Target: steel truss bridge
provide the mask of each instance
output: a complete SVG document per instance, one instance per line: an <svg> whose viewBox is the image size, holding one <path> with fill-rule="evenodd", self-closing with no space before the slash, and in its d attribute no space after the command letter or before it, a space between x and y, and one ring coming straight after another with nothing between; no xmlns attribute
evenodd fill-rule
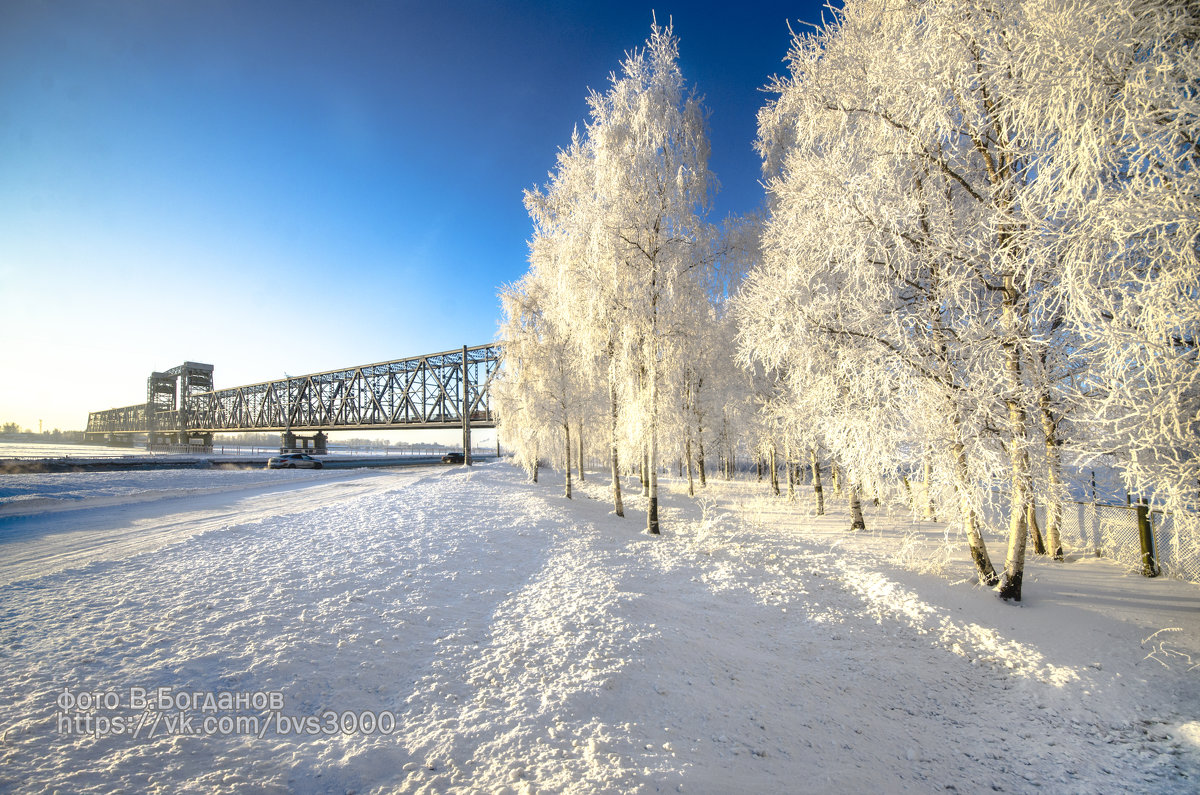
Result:
<svg viewBox="0 0 1200 795"><path fill-rule="evenodd" d="M307 449L308 440L296 435L297 431L316 432L314 452L325 452L325 433L336 430L448 429L462 427L465 448L470 449L470 427L495 428L489 388L499 368L500 348L492 344L276 380L219 390L213 389L213 365L190 362L148 377L146 403L89 413L86 435L90 441L114 440L138 434L147 434L151 444L197 445L211 447L214 432L280 431L282 435L281 449Z"/></svg>

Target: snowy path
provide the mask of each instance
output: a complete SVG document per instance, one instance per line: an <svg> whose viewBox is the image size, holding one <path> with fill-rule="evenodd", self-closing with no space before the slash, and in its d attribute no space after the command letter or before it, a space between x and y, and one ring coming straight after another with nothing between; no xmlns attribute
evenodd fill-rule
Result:
<svg viewBox="0 0 1200 795"><path fill-rule="evenodd" d="M182 541L123 557L110 545L103 560L0 586L0 790L244 792L684 792L975 791L1162 792L1191 790L1200 771L1200 687L1188 653L1200 662L1200 595L1191 585L1126 578L1102 561L1033 565L1026 607L1001 606L991 593L962 582L961 561L950 561L945 577L917 573L895 562L896 537L881 531L830 547L845 518L805 519L801 508L761 497L757 484L712 484L705 506L671 494L664 503L665 538L641 535L636 497L624 522L608 514L603 484L590 481L568 502L551 483L529 484L504 464L310 484L272 516L268 493L251 513L204 519L198 505ZM263 735L179 736L160 728L148 737L61 735L56 700L66 692L126 692L129 688L280 693L287 717L319 716L324 709L394 715L395 729L299 737L266 720ZM1137 616L1103 607L1108 585L1143 599ZM1143 644L1147 627L1180 629ZM124 703L97 715L133 715Z"/></svg>

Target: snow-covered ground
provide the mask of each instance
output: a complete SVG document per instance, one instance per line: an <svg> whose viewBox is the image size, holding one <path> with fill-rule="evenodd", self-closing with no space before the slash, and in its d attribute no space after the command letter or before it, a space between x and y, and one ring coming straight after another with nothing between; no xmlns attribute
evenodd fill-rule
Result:
<svg viewBox="0 0 1200 795"><path fill-rule="evenodd" d="M1031 561L1022 605L1005 605L971 582L969 563L957 552L941 555L942 527L868 508L869 532L847 536L845 514L811 518L806 502L767 497L761 484L712 482L700 501L672 492L664 498L664 538L644 536L638 498L628 494L628 519L611 516L599 476L566 501L552 475L533 485L506 463L474 467L298 473L176 472L177 481L152 482L159 472L44 476L22 510L0 517L0 790L39 792L657 792L1006 791L1195 792L1200 770L1200 590L1186 583L1129 576L1105 560ZM31 500L66 494L73 510L42 511ZM192 693L213 694L213 708L176 709Z"/></svg>

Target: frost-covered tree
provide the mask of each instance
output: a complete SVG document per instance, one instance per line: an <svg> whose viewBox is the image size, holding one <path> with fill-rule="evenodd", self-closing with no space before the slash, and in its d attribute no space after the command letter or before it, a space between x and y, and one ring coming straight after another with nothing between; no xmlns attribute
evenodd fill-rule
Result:
<svg viewBox="0 0 1200 795"><path fill-rule="evenodd" d="M580 375L597 386L603 383L607 397L606 425L614 511L617 516L624 516L620 479L619 430L620 404L619 333L615 313L621 302L611 275L616 264L600 221L602 214L595 183L595 159L590 144L576 132L569 147L559 152L555 171L544 188L527 191L524 200L535 226L535 240L540 241L546 255L530 261L543 283L550 285L545 313L572 340L573 363Z"/></svg>
<svg viewBox="0 0 1200 795"><path fill-rule="evenodd" d="M660 445L685 437L673 431L684 428L701 444L708 404L701 399L709 362L703 355L702 332L712 315L711 232L704 218L713 181L707 166L706 115L698 98L687 87L678 65L678 41L670 28L654 25L645 48L630 53L604 93L590 93L588 123L560 153L549 184L526 193L526 205L534 222L529 283L538 285L535 303L543 338L563 341L566 347L554 364L567 366L575 376L571 411L578 418L595 416L596 391L606 393L606 422L615 513L623 514L620 477L624 462L641 463L648 490L647 530L658 534L657 485ZM542 362L531 373L554 372L551 363ZM522 329L509 323L502 334L507 349L507 335ZM525 411L523 421L533 421L534 413ZM551 348L540 345L541 356Z"/></svg>
<svg viewBox="0 0 1200 795"><path fill-rule="evenodd" d="M517 460L535 474L540 457L547 455L562 466L565 476L565 497L572 498L572 424L578 419L586 388L573 367L569 339L546 317L544 293L533 272L501 292L502 315L501 337L503 342L504 367L497 393L497 409L501 419L501 431L515 452ZM542 252L535 242L531 257L535 262Z"/></svg>
<svg viewBox="0 0 1200 795"><path fill-rule="evenodd" d="M955 453L956 471L965 477L974 411L996 407L996 397L970 389L963 334L973 336L970 370L999 371L998 348L993 330L997 303L982 289L976 271L956 259L956 248L980 245L968 236L981 225L980 211L958 195L964 188L937 166L957 167L934 133L919 138L908 91L895 83L896 52L887 37L903 40L905 20L859 5L850 6L840 24L812 36L796 38L791 56L793 78L774 85L780 96L760 114L760 146L768 172L772 211L764 239L765 265L752 274L742 295L742 338L749 354L775 365L789 358L793 389L812 391L818 382L836 376L844 382L845 399L834 395L809 403L816 414L803 418L833 442L851 475L892 470L903 438L883 439L884 429L866 395L884 399L897 393L931 411L936 421L912 428L937 433L938 447ZM963 526L982 581L993 582L995 575L975 521L975 496L969 483L960 480L956 488ZM961 304L974 304L983 292L988 313L975 316ZM838 412L836 433L829 411L844 405L862 405L857 413ZM863 96L888 90L895 107ZM932 447L932 439L908 439L917 450ZM921 62L909 43L908 67L915 70ZM832 370L812 373L814 362L824 362Z"/></svg>
<svg viewBox="0 0 1200 795"><path fill-rule="evenodd" d="M640 412L649 483L647 529L652 535L659 532L657 480L663 415L670 405L661 392L672 379L672 371L682 368L681 340L698 332L694 320L696 307L704 302L709 230L704 218L714 180L707 165L709 151L705 112L699 98L688 88L678 65L678 41L671 28L654 25L645 48L628 55L605 93L594 92L589 96L590 116L586 134L595 160L595 192L601 199L596 208L607 254L612 257L614 284L622 300L614 309L620 344L628 353L626 379L644 385L631 408Z"/></svg>
<svg viewBox="0 0 1200 795"><path fill-rule="evenodd" d="M1163 0L1043 4L1025 19L1040 54L1024 70L1008 117L1025 132L1038 156L1033 198L1042 203L1061 256L1058 282L1065 318L1074 328L1087 367L1079 367L1080 401L1091 401L1086 441L1093 455L1115 451L1130 490L1176 513L1178 522L1195 525L1200 508L1200 304L1200 90L1200 16L1195 3Z"/></svg>
<svg viewBox="0 0 1200 795"><path fill-rule="evenodd" d="M771 201L764 265L748 282L743 340L754 356L805 358L804 347L835 346L839 363L858 359L852 390L870 392L890 380L909 402L910 426L890 430L909 439L873 448L946 451L934 469L950 476L982 580L992 579L986 553L973 537L974 507L997 472L1004 471L1009 483L1009 547L999 595L1019 600L1036 471L1044 474L1051 551L1058 553L1059 456L1063 445L1123 451L1129 482L1158 487L1183 511L1196 496L1196 155L1196 15L1184 3L850 0L825 29L795 39L789 56L791 76L771 86L779 95L760 114L760 142ZM842 436L851 460L870 450Z"/></svg>

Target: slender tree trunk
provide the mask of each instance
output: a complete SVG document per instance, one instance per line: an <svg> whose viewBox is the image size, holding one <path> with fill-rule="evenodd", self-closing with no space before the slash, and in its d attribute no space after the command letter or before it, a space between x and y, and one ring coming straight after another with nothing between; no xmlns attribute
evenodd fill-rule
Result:
<svg viewBox="0 0 1200 795"><path fill-rule="evenodd" d="M1036 517L1036 502L1031 495L1027 508L1027 524L1029 533L1032 539L1035 554L1042 555L1047 555L1047 550Z"/></svg>
<svg viewBox="0 0 1200 795"><path fill-rule="evenodd" d="M787 492L789 502L795 502L795 480L791 457L790 441L785 443L785 465L787 469Z"/></svg>
<svg viewBox="0 0 1200 795"><path fill-rule="evenodd" d="M1050 409L1050 399L1048 394L1043 392L1039 399L1040 417L1045 440L1049 495L1046 501L1046 540L1054 560L1062 561L1064 556L1061 539L1062 491L1060 472L1061 465L1057 435L1057 425Z"/></svg>
<svg viewBox="0 0 1200 795"><path fill-rule="evenodd" d="M565 498L572 499L572 485L571 466L572 462L571 453L571 445L570 426L569 422L564 422L563 425L565 445Z"/></svg>
<svg viewBox="0 0 1200 795"><path fill-rule="evenodd" d="M618 408L617 389L615 375L615 363L610 349L610 367L609 386L610 408L610 443L611 475L614 513L619 517L623 517L623 504L620 479L618 433Z"/></svg>
<svg viewBox="0 0 1200 795"><path fill-rule="evenodd" d="M777 456L777 450L774 441L772 441L770 449L769 459L770 477L771 488L774 495L778 496L780 492L778 477Z"/></svg>
<svg viewBox="0 0 1200 795"><path fill-rule="evenodd" d="M995 587L1000 581L994 568L978 525L978 518L974 507L969 465L964 444L958 441L952 446L954 485L958 500L964 531L967 537L970 555L977 571L978 582L988 587ZM937 342L937 357L947 383L954 383L953 372L946 343L946 330L943 325L942 316L937 306L931 306L930 326L934 331ZM961 416L956 408L952 415L956 438L960 438ZM932 272L933 283L936 289L940 279L936 266ZM926 494L929 495L929 475L926 469ZM928 450L926 450L926 466L930 462ZM931 499L928 507L933 508Z"/></svg>
<svg viewBox="0 0 1200 795"><path fill-rule="evenodd" d="M763 462L761 454L756 457L755 463L756 463L757 480L761 482L763 478Z"/></svg>
<svg viewBox="0 0 1200 795"><path fill-rule="evenodd" d="M923 470L924 488L926 501L925 508L925 519L931 521L936 521L937 514L934 503L933 496L932 467L932 463L928 451L924 460Z"/></svg>
<svg viewBox="0 0 1200 795"><path fill-rule="evenodd" d="M538 472L540 464L540 458L535 454L533 465L532 479L533 483L538 483Z"/></svg>
<svg viewBox="0 0 1200 795"><path fill-rule="evenodd" d="M732 476L732 451L728 435L728 424L727 417L723 410L722 415L722 429L718 446L719 456L723 459L720 463L721 473L726 481L730 480Z"/></svg>
<svg viewBox="0 0 1200 795"><path fill-rule="evenodd" d="M814 492L816 505L816 514L821 517L825 513L823 492L822 488L821 471L818 456L815 448L810 448L810 459L812 474L812 484Z"/></svg>
<svg viewBox="0 0 1200 795"><path fill-rule="evenodd" d="M692 441L689 433L685 443L685 453L688 482L688 497L694 497L694 485L692 459Z"/></svg>
<svg viewBox="0 0 1200 795"><path fill-rule="evenodd" d="M644 448L643 453L643 458L641 470L641 475L643 492L643 496L648 498L650 494L650 456L648 448Z"/></svg>
<svg viewBox="0 0 1200 795"><path fill-rule="evenodd" d="M576 439L578 451L578 473L580 483L585 482L584 464L583 423L581 419L577 424L577 432Z"/></svg>
<svg viewBox="0 0 1200 795"><path fill-rule="evenodd" d="M696 433L697 457L696 462L699 481L701 489L706 486L704 439L703 415L700 407L699 394L703 384L703 379L697 379L696 386L692 399L692 410L696 420Z"/></svg>
<svg viewBox="0 0 1200 795"><path fill-rule="evenodd" d="M1023 387L1018 346L1019 329L1016 314L1017 289L1012 274L1005 274L1003 288L1003 325L1007 338L1003 344L1005 356L1005 373L1008 383L1007 405L1009 428L1010 490L1010 514L1008 551L999 589L1000 599L1020 601L1028 533L1027 508L1031 491L1031 469L1026 442L1026 413L1020 397Z"/></svg>
<svg viewBox="0 0 1200 795"><path fill-rule="evenodd" d="M850 494L849 498L851 517L851 531L865 530L865 523L862 512L861 503L858 485L850 485Z"/></svg>
<svg viewBox="0 0 1200 795"><path fill-rule="evenodd" d="M658 424L657 377L657 356L652 356L650 374L650 415L648 465L648 485L647 532L653 535L660 535L658 511L658 458L657 429Z"/></svg>
<svg viewBox="0 0 1200 795"><path fill-rule="evenodd" d="M835 494L841 496L842 492L842 488L840 468L838 466L836 462L831 464L831 479Z"/></svg>
<svg viewBox="0 0 1200 795"><path fill-rule="evenodd" d="M956 443L953 449L955 460L955 486L958 494L964 529L968 539L969 552L976 567L979 583L992 588L998 583L999 579L988 554L984 540L978 528L977 517L970 498L969 469L964 444Z"/></svg>

